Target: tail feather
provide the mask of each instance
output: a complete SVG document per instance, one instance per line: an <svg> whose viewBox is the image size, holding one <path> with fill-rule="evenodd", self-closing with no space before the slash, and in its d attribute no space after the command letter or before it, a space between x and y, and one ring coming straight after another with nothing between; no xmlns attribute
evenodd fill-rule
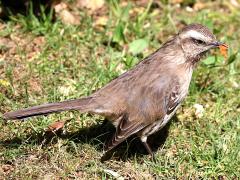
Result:
<svg viewBox="0 0 240 180"><path fill-rule="evenodd" d="M28 108L11 112L6 113L3 115L5 120L14 119L21 119L33 116L44 115L56 112L58 112L70 110L80 110L84 112L86 112L90 111L92 106L94 103L92 98L90 97L86 97L88 98L83 98L81 99L64 101L62 102L45 104Z"/></svg>

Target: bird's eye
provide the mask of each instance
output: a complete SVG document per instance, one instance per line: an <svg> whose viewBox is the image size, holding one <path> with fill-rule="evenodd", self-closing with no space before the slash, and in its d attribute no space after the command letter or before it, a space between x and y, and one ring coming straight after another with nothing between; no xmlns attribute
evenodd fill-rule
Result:
<svg viewBox="0 0 240 180"><path fill-rule="evenodd" d="M201 40L197 39L193 39L193 41L197 44L201 45L205 44L205 42Z"/></svg>

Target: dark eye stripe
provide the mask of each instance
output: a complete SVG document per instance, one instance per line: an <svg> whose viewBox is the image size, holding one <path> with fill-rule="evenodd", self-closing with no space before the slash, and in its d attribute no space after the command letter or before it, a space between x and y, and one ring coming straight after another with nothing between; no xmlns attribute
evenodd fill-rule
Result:
<svg viewBox="0 0 240 180"><path fill-rule="evenodd" d="M197 39L192 38L195 43L201 45L199 44L203 45L201 44L206 44L204 41Z"/></svg>

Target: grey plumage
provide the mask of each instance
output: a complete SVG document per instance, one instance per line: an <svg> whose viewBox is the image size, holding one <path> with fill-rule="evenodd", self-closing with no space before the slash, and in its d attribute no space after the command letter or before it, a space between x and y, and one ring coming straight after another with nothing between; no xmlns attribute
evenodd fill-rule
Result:
<svg viewBox="0 0 240 180"><path fill-rule="evenodd" d="M139 136L149 153L153 154L147 142L147 137L162 128L172 117L187 94L192 75L192 71L202 56L210 49L216 47L220 44L212 33L206 27L199 24L192 24L184 28L176 35L171 39L161 46L162 47L139 63L133 68L112 81L88 97L76 100L73 100L37 106L4 114L5 119L20 119L33 116L68 110L79 110L85 112L99 114L105 116L116 127L116 131L112 139L108 141L106 149L111 150L131 135L136 134Z"/></svg>

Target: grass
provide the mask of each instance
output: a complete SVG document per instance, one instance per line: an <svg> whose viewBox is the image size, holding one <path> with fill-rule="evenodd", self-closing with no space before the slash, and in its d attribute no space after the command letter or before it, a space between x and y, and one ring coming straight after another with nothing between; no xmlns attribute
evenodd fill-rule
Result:
<svg viewBox="0 0 240 180"><path fill-rule="evenodd" d="M206 7L200 10L191 12L187 11L185 6L179 7L173 4L164 3L140 5L133 2L121 4L117 1L112 0L105 4L106 10L99 15L89 16L87 11L80 11L72 6L72 11L76 11L81 18L81 23L77 25L65 25L58 19L52 23L50 15L42 13L40 20L30 12L27 16L13 16L10 20L0 23L0 37L7 42L0 44L0 113L4 112L43 103L77 98L88 95L102 86L115 77L129 69L140 60L158 48L185 23L199 22L211 28L219 40L226 42L230 46L229 59L225 60L216 52L212 52L209 57L202 62L194 73L190 89L189 95L179 110L175 119L156 140L163 142L156 152L157 163L152 162L149 156L143 151L143 147L130 142L121 146L124 158L114 158L103 163L99 162L103 152L102 146L106 137L104 129L99 128L104 118L97 116L91 116L74 112L67 112L41 117L32 118L27 121L11 121L6 123L0 118L0 173L2 178L21 179L70 179L79 178L104 179L115 179L107 170L115 171L124 178L135 179L236 179L240 178L240 133L240 108L239 73L240 63L238 54L240 33L239 26L240 12L227 1L205 3ZM60 134L48 136L46 130L49 124L59 120L68 121ZM195 116L195 103L203 105L205 111L202 117ZM107 22L104 26L94 25L99 17L107 17ZM164 141L161 136L169 136Z"/></svg>

